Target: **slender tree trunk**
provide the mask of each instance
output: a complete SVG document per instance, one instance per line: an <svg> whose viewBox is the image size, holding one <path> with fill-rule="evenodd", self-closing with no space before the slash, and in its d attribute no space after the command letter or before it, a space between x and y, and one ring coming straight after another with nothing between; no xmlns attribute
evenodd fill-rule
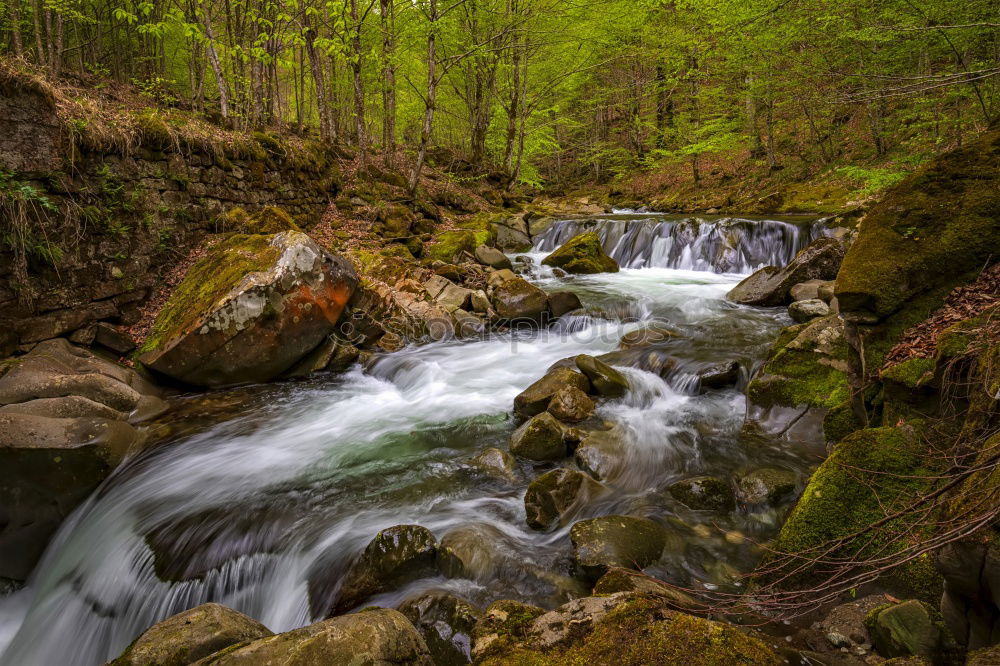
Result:
<svg viewBox="0 0 1000 666"><path fill-rule="evenodd" d="M658 59L656 64L655 81L656 105L656 148L662 150L666 148L667 142L666 130L669 99L669 93L666 87L666 76L665 67L662 61Z"/></svg>
<svg viewBox="0 0 1000 666"><path fill-rule="evenodd" d="M216 81L219 93L220 111L223 118L229 119L229 103L226 80L219 61L215 47L215 41L212 28L210 16L205 16L204 22L206 38L208 38L206 50Z"/></svg>
<svg viewBox="0 0 1000 666"><path fill-rule="evenodd" d="M380 7L382 31L383 71L383 146L386 152L387 163L392 163L396 149L396 76L395 53L395 21L394 0L380 0Z"/></svg>
<svg viewBox="0 0 1000 666"><path fill-rule="evenodd" d="M36 46L36 62L43 67L46 63L45 51L43 47L43 35L41 23L42 7L41 0L34 0L33 5L33 17Z"/></svg>
<svg viewBox="0 0 1000 666"><path fill-rule="evenodd" d="M358 5L358 0L350 0L350 15L353 30L352 41L352 51L351 66L353 77L355 120L355 136L358 149L359 160L363 163L367 160L366 151L367 138L365 128L365 106L362 63L361 22Z"/></svg>
<svg viewBox="0 0 1000 666"><path fill-rule="evenodd" d="M336 136L331 117L331 106L329 98L323 63L315 43L316 31L310 26L308 13L303 20L305 31L305 46L310 65L315 91L320 127L320 135L323 140L333 140Z"/></svg>
<svg viewBox="0 0 1000 666"><path fill-rule="evenodd" d="M519 178L523 160L526 134L526 127L528 118L527 95L528 74L529 62L529 55L526 50L522 56L521 90L520 95L518 116L519 118L518 141L518 145L511 179L507 186L508 191L512 188Z"/></svg>
<svg viewBox="0 0 1000 666"><path fill-rule="evenodd" d="M21 36L20 15L20 4L21 0L10 0L10 12L11 30L12 46L15 56L19 57L23 57L23 45Z"/></svg>
<svg viewBox="0 0 1000 666"><path fill-rule="evenodd" d="M408 189L411 196L415 196L425 161L432 133L436 99L437 76L436 71L436 36L438 16L438 0L429 0L429 12L428 17L430 25L427 41L427 61L428 73L424 115L417 156L409 178Z"/></svg>
<svg viewBox="0 0 1000 666"><path fill-rule="evenodd" d="M511 85L511 92L508 110L508 118L504 156L504 171L513 178L513 169L515 146L517 137L518 117L520 112L521 102L520 96L521 92L520 75L521 61L520 40L519 35L516 31L512 39L511 52L511 72L512 76Z"/></svg>

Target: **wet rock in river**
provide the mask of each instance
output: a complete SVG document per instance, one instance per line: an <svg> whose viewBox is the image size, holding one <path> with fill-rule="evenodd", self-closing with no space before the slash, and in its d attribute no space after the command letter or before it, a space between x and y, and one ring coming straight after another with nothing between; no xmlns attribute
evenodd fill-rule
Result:
<svg viewBox="0 0 1000 666"><path fill-rule="evenodd" d="M550 310L553 316L557 318L574 311L582 308L582 304L579 298L575 293L567 291L557 291L549 294L548 299Z"/></svg>
<svg viewBox="0 0 1000 666"><path fill-rule="evenodd" d="M798 323L804 323L819 318L824 317L830 314L830 309L826 302L819 299L811 299L793 302L788 308L789 316Z"/></svg>
<svg viewBox="0 0 1000 666"><path fill-rule="evenodd" d="M542 461L549 460L559 460L567 457L567 448L564 439L563 427L549 412L544 412L533 417L514 432L511 439L510 450L514 454L530 460Z"/></svg>
<svg viewBox="0 0 1000 666"><path fill-rule="evenodd" d="M167 407L158 390L131 369L106 360L61 338L37 344L29 353L19 358L0 379L0 578L25 580L57 527L128 455L142 446L145 437L130 423L161 414Z"/></svg>
<svg viewBox="0 0 1000 666"><path fill-rule="evenodd" d="M666 531L661 525L649 519L630 516L612 515L577 522L571 529L570 535L574 552L574 560L580 571L595 581L606 572L609 567L619 567L640 570L655 562L660 558L666 543Z"/></svg>
<svg viewBox="0 0 1000 666"><path fill-rule="evenodd" d="M495 269L511 269L512 265L511 261L504 253L497 249L484 245L480 245L475 250L475 257L481 263Z"/></svg>
<svg viewBox="0 0 1000 666"><path fill-rule="evenodd" d="M577 423L585 420L593 414L595 407L595 403L585 392L574 386L562 386L553 396L547 408L548 412L561 421L569 423Z"/></svg>
<svg viewBox="0 0 1000 666"><path fill-rule="evenodd" d="M622 374L610 366L592 356L586 355L577 355L574 360L576 365L585 376L589 379L594 391L600 396L612 399L622 397L627 391L629 387L628 382Z"/></svg>
<svg viewBox="0 0 1000 666"><path fill-rule="evenodd" d="M426 643L409 620L398 611L378 608L325 620L305 627L255 641L217 653L198 662L199 666L234 666L246 664L284 666L303 666L315 664L359 664L413 666L434 666Z"/></svg>
<svg viewBox="0 0 1000 666"><path fill-rule="evenodd" d="M474 629L473 638L472 655L477 662L496 654L511 646L518 641L525 639L533 621L545 613L543 609L514 600L503 600L492 603L486 610Z"/></svg>
<svg viewBox="0 0 1000 666"><path fill-rule="evenodd" d="M491 287L496 287L509 280L517 278L517 275L512 270L506 269L502 269L500 270L492 271L487 278L487 284Z"/></svg>
<svg viewBox="0 0 1000 666"><path fill-rule="evenodd" d="M288 231L270 236L232 236L209 249L207 255L192 267L159 313L151 331L139 351L139 361L156 372L188 384L211 387L270 380L280 375L320 344L333 331L358 282L352 266L342 258L330 255L304 233Z"/></svg>
<svg viewBox="0 0 1000 666"><path fill-rule="evenodd" d="M541 261L543 265L561 269L571 274L591 274L609 272L616 272L620 270L617 262L606 254L602 248L598 234L594 232L587 232L574 237Z"/></svg>
<svg viewBox="0 0 1000 666"><path fill-rule="evenodd" d="M234 645L274 635L271 631L255 620L241 613L215 603L206 603L170 617L152 626L136 639L118 658L111 662L111 666L181 666L195 662Z"/></svg>
<svg viewBox="0 0 1000 666"><path fill-rule="evenodd" d="M797 487L797 479L795 473L790 470L775 468L760 468L740 476L736 481L738 496L742 503L752 505L763 504L778 505L794 497Z"/></svg>
<svg viewBox="0 0 1000 666"><path fill-rule="evenodd" d="M399 525L381 531L369 544L347 573L336 601L330 611L330 615L337 615L356 607L368 597L434 572L438 545L432 533L425 527L414 525Z"/></svg>
<svg viewBox="0 0 1000 666"><path fill-rule="evenodd" d="M482 612L470 603L456 596L441 592L433 592L405 601L398 610L411 621L426 643L431 656L436 666L454 666L471 663L472 634Z"/></svg>
<svg viewBox="0 0 1000 666"><path fill-rule="evenodd" d="M550 471L535 479L528 487L524 500L527 524L532 528L538 530L547 530L557 525L563 525L581 510L590 499L602 493L605 488L585 473L574 470L562 468Z"/></svg>
<svg viewBox="0 0 1000 666"><path fill-rule="evenodd" d="M605 482L617 478L627 467L627 450L624 444L622 433L619 429L614 428L607 430L591 430L583 431L578 444L574 452L574 459L578 467L586 472L596 479Z"/></svg>
<svg viewBox="0 0 1000 666"><path fill-rule="evenodd" d="M657 596L668 602L675 607L684 610L692 610L704 607L692 597L673 586L636 571L622 568L611 568L594 584L593 591L594 595L611 595L624 592Z"/></svg>
<svg viewBox="0 0 1000 666"><path fill-rule="evenodd" d="M492 305L501 319L512 321L524 321L539 322L547 310L548 298L544 291L522 278L514 277L495 286L492 297Z"/></svg>
<svg viewBox="0 0 1000 666"><path fill-rule="evenodd" d="M701 391L724 388L734 386L738 383L740 375L740 366L738 362L734 360L732 361L723 362L700 368L696 373L699 380L699 387Z"/></svg>
<svg viewBox="0 0 1000 666"><path fill-rule="evenodd" d="M516 482L518 478L517 468L515 459L510 453L494 447L486 449L470 461L471 465L481 472L494 478L511 482Z"/></svg>
<svg viewBox="0 0 1000 666"><path fill-rule="evenodd" d="M729 482L714 477L706 476L699 476L676 482L669 487L669 493L680 502L691 509L724 512L732 511L735 507L735 497Z"/></svg>
<svg viewBox="0 0 1000 666"><path fill-rule="evenodd" d="M835 281L831 280L825 280L813 279L794 285L790 291L790 295L793 302L818 299L828 302L832 299Z"/></svg>
<svg viewBox="0 0 1000 666"><path fill-rule="evenodd" d="M816 240L804 249L786 266L782 268L768 266L759 270L742 281L727 294L728 300L747 305L774 306L788 305L791 301L791 289L796 285L811 279L828 280L835 279L846 251L846 244L840 239L828 237Z"/></svg>
<svg viewBox="0 0 1000 666"><path fill-rule="evenodd" d="M440 542L438 553L438 564L441 571L448 576L486 582L507 571L524 567L523 558L510 542L509 538L498 528L488 523L478 522L455 527L445 533Z"/></svg>
<svg viewBox="0 0 1000 666"><path fill-rule="evenodd" d="M676 330L658 323L648 323L635 330L631 331L623 336L619 343L619 349L625 350L659 344L681 336Z"/></svg>
<svg viewBox="0 0 1000 666"><path fill-rule="evenodd" d="M514 410L519 416L530 417L545 411L556 392L565 387L574 387L586 393L590 391L591 386L589 380L582 374L566 367L558 367L553 369L514 398Z"/></svg>

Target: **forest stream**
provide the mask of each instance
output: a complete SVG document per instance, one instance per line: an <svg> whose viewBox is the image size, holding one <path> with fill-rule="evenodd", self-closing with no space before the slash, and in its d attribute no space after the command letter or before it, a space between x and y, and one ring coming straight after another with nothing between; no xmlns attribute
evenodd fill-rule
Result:
<svg viewBox="0 0 1000 666"><path fill-rule="evenodd" d="M745 410L744 384L789 318L785 308L748 308L725 300L726 292L761 265L783 265L824 229L813 223L709 218L701 222L628 212L558 221L536 240L531 252L510 255L526 277L546 291L573 291L586 311L564 317L550 328L499 332L482 339L437 342L377 356L341 375L315 375L304 381L251 386L173 398L173 411L151 428L170 429L165 441L122 465L62 526L24 590L0 599L0 663L90 665L111 660L152 623L210 600L250 615L275 631L286 631L322 617L348 565L380 529L401 524L425 525L439 539L452 532L482 544L481 568L468 578L427 577L364 603L393 607L423 590L448 590L480 606L508 597L551 608L590 591L573 573L567 525L545 533L526 526L523 496L529 480L556 464L522 462L508 481L486 475L470 461L489 446L504 449L516 423L511 414L512 399L562 358L616 351L622 335L655 321L678 333L641 353L673 359L670 369L659 373L620 366L633 388L623 398L601 404L597 414L624 443L625 461L605 483L610 491L581 508L573 519L612 514L648 516L670 528L662 559L646 572L681 586L739 587L738 573L752 568L759 556L755 542L772 538L787 507L762 507L717 513L689 510L665 491L672 482L699 474L727 478L749 468L774 467L794 471L800 489L821 458L822 447L747 449L738 441ZM559 277L539 259L585 228L597 228L606 251L623 267L620 273ZM698 368L736 360L742 374L736 386L699 392Z"/></svg>

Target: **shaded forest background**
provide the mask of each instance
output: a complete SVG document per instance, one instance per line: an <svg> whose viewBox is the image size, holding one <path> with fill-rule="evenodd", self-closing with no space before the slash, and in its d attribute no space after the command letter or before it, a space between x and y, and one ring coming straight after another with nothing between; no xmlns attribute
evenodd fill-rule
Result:
<svg viewBox="0 0 1000 666"><path fill-rule="evenodd" d="M204 119L240 130L280 129L356 147L360 159L383 159L405 168L411 189L416 189L428 151L440 146L453 150L476 171L501 174L504 183L556 187L602 184L650 195L683 182L698 188L730 179L796 181L832 177L864 196L889 186L934 154L962 145L1000 117L1000 3L994 0L679 0L141 0L5 0L0 47L16 66L89 90L126 83L155 105L173 129ZM97 122L104 109L94 108L75 122Z"/></svg>

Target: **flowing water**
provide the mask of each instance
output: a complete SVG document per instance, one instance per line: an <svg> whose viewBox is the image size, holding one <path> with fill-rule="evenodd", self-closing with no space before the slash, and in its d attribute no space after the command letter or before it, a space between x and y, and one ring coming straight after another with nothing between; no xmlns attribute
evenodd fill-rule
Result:
<svg viewBox="0 0 1000 666"><path fill-rule="evenodd" d="M719 514L689 511L664 491L675 480L702 473L727 478L749 467L782 466L804 477L813 463L809 453L775 448L745 450L737 439L746 407L739 387L698 394L692 373L705 364L737 359L746 374L760 362L779 329L789 323L783 310L738 307L723 298L744 273L764 262L784 263L820 229L782 222L694 221L614 216L607 219L557 222L537 241L530 275L543 289L576 291L589 313L566 317L548 330L499 333L482 340L437 342L377 358L369 367L301 382L248 387L177 399L165 441L131 459L64 523L25 589L0 599L0 663L13 666L94 665L115 657L144 629L166 616L214 600L255 617L277 633L320 618L349 563L381 529L406 522L427 526L438 538L458 527L485 553L473 579L428 578L364 603L392 606L423 590L449 590L481 605L506 597L551 607L588 591L572 570L568 526L543 534L526 526L522 499L529 480L555 465L522 463L517 484L489 478L469 463L489 446L504 448L513 429L512 399L557 361L581 353L599 354L614 351L622 335L653 319L667 322L683 335L661 344L657 351L676 360L674 370L660 374L625 368L633 389L626 397L598 408L627 444L626 465L608 483L612 492L584 508L577 518L615 513L649 516L667 525L672 536L661 560L647 571L682 585L738 585L735 574L752 566L758 555L752 541L773 536L782 508L762 508ZM585 227L595 227L626 270L616 274L559 278L537 264L546 251Z"/></svg>

